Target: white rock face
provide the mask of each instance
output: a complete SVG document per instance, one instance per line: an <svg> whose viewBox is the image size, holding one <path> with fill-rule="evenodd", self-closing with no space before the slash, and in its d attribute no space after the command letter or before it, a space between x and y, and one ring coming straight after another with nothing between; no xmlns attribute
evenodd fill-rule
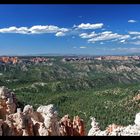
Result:
<svg viewBox="0 0 140 140"><path fill-rule="evenodd" d="M23 113L28 114L34 113L33 112L33 107L30 105L26 105L23 110Z"/></svg>
<svg viewBox="0 0 140 140"><path fill-rule="evenodd" d="M89 118L92 120L91 125L92 127L89 131L88 136L92 136L99 135L101 131L97 122L96 123L96 119L93 117Z"/></svg>
<svg viewBox="0 0 140 140"><path fill-rule="evenodd" d="M49 132L48 131L44 125L43 123L39 123L38 136L49 136Z"/></svg>
<svg viewBox="0 0 140 140"><path fill-rule="evenodd" d="M123 128L123 129L120 133L121 136L140 136L140 127L139 127L135 125L131 126L133 125L129 125L129 126Z"/></svg>
<svg viewBox="0 0 140 140"><path fill-rule="evenodd" d="M49 104L51 105L43 106L38 107L37 112L39 112L45 115L52 114L54 111L54 105L53 104Z"/></svg>
<svg viewBox="0 0 140 140"><path fill-rule="evenodd" d="M59 136L60 134L59 128L59 124L57 118L57 112L56 112L53 104L51 104L47 106L40 106L37 110L37 112L41 113L42 117L43 115L45 127L48 129L51 136Z"/></svg>
<svg viewBox="0 0 140 140"><path fill-rule="evenodd" d="M5 94L7 91L7 89L3 86L1 87L0 88L0 97L1 99L5 99Z"/></svg>
<svg viewBox="0 0 140 140"><path fill-rule="evenodd" d="M134 121L136 125L140 126L140 113L137 113L135 117L135 121Z"/></svg>

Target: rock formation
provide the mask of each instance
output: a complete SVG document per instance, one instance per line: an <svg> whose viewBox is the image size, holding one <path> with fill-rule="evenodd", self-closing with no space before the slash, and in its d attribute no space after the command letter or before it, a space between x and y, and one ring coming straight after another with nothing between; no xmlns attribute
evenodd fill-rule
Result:
<svg viewBox="0 0 140 140"><path fill-rule="evenodd" d="M16 109L16 99L14 93L10 91L10 90L3 86L4 87L0 87L0 118L5 120L6 119L6 115L8 115L14 113L15 113Z"/></svg>
<svg viewBox="0 0 140 140"><path fill-rule="evenodd" d="M73 124L69 116L70 115L66 115L63 117L62 118L59 123L60 127L60 132L61 136L73 136Z"/></svg>
<svg viewBox="0 0 140 140"><path fill-rule="evenodd" d="M134 121L137 126L140 126L140 113L137 113L135 117L135 121Z"/></svg>
<svg viewBox="0 0 140 140"><path fill-rule="evenodd" d="M135 123L134 125L122 126L113 124L108 126L106 129L107 130L101 131L99 128L97 124L99 123L95 122L95 119L92 119L92 123L91 124L92 128L90 130L88 134L90 136L96 136L100 135L103 136L101 135L112 136L140 136L140 113L136 114L135 120L134 123Z"/></svg>
<svg viewBox="0 0 140 140"><path fill-rule="evenodd" d="M18 62L18 57L0 57L0 62L5 63L13 63L14 64Z"/></svg>
<svg viewBox="0 0 140 140"><path fill-rule="evenodd" d="M2 125L3 121L4 120L0 119L0 136L2 136Z"/></svg>
<svg viewBox="0 0 140 140"><path fill-rule="evenodd" d="M44 120L44 125L46 129L47 129L50 136L54 136L58 135L59 137L60 133L59 128L59 124L57 118L57 112L56 112L53 104L51 104L47 106L41 106L37 109L37 113L38 111L42 116Z"/></svg>
<svg viewBox="0 0 140 140"><path fill-rule="evenodd" d="M81 120L79 116L75 116L72 121L69 116L70 115L66 115L60 120L59 125L60 123L60 130L61 136L84 136L85 134L85 130L84 121L82 119Z"/></svg>
<svg viewBox="0 0 140 140"><path fill-rule="evenodd" d="M35 136L45 136L49 135L51 136L60 135L59 127L59 123L57 119L57 113L53 105L52 104L47 106L41 106L35 111L34 111L32 106L28 105L26 105L23 109L23 111L22 112L20 108L17 108L17 102L14 93L12 92L8 89L4 87L1 87L0 90L0 135L7 136Z"/></svg>
<svg viewBox="0 0 140 140"><path fill-rule="evenodd" d="M81 120L79 116L75 116L73 120L73 130L74 136L84 136L85 134L85 128L83 119L82 118Z"/></svg>
<svg viewBox="0 0 140 140"><path fill-rule="evenodd" d="M93 117L89 118L92 120L91 124L92 128L89 130L88 135L89 136L93 136L100 135L101 132L98 122L95 121L97 120Z"/></svg>

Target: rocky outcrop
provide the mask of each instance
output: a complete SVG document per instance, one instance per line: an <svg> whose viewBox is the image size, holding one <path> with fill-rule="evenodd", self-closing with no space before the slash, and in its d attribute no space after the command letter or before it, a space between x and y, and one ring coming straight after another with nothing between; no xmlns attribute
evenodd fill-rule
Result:
<svg viewBox="0 0 140 140"><path fill-rule="evenodd" d="M90 130L88 134L90 136L96 136L100 135L103 136L101 135L112 136L140 136L140 113L136 114L135 120L134 123L135 123L134 125L122 126L113 124L108 126L106 129L107 130L101 131L99 128L98 124L95 120L95 118L92 118L92 122L91 124L92 128Z"/></svg>
<svg viewBox="0 0 140 140"><path fill-rule="evenodd" d="M0 119L0 136L2 136L2 125L3 121L4 120Z"/></svg>
<svg viewBox="0 0 140 140"><path fill-rule="evenodd" d="M6 115L8 115L14 113L15 113L16 109L16 103L17 105L16 101L17 103L15 96L13 92L12 92L7 88L3 86L4 87L0 87L0 119L4 119L5 120L6 119Z"/></svg>
<svg viewBox="0 0 140 140"><path fill-rule="evenodd" d="M23 112L18 108L16 113L8 115L5 120L2 129L4 137L5 136L12 136L10 135L19 136L57 136L55 135L59 136L60 134L56 111L55 112L54 107L51 103L51 105L45 106L41 106L36 110L38 111L33 111L33 107L29 105L25 106L23 110Z"/></svg>
<svg viewBox="0 0 140 140"><path fill-rule="evenodd" d="M53 104L51 104L47 106L41 106L37 109L37 113L38 111L42 116L44 121L44 125L47 130L48 130L48 134L51 136L57 136L55 135L59 136L60 134L59 128L59 124L57 118L57 113L55 109Z"/></svg>
<svg viewBox="0 0 140 140"><path fill-rule="evenodd" d="M100 129L98 122L95 121L97 120L93 117L90 118L92 122L91 123L92 128L89 130L88 135L89 136L93 136L102 135L106 135L106 131L102 132ZM102 133L102 134L101 135L101 133Z"/></svg>
<svg viewBox="0 0 140 140"><path fill-rule="evenodd" d="M84 136L85 134L85 130L84 121L82 119L81 120L79 116L75 116L72 121L69 116L70 115L66 115L60 120L59 125L60 123L60 132L61 136Z"/></svg>
<svg viewBox="0 0 140 140"><path fill-rule="evenodd" d="M0 57L0 62L5 63L13 63L14 64L18 62L18 57Z"/></svg>
<svg viewBox="0 0 140 140"><path fill-rule="evenodd" d="M3 125L2 124L3 135L6 136L32 136L34 135L33 130L33 123L30 117L19 109L17 109L17 112L13 114L7 115Z"/></svg>
<svg viewBox="0 0 140 140"><path fill-rule="evenodd" d="M135 124L135 125L140 126L140 113L137 113L135 117L135 122L134 120Z"/></svg>
<svg viewBox="0 0 140 140"><path fill-rule="evenodd" d="M61 136L73 136L73 125L71 120L69 116L70 115L66 115L63 117L62 118L59 123L60 127L60 132Z"/></svg>
<svg viewBox="0 0 140 140"><path fill-rule="evenodd" d="M7 136L45 136L49 135L52 136L56 135L60 136L59 123L57 119L57 113L54 107L55 106L51 104L47 106L41 106L35 111L34 111L32 106L28 105L25 106L22 112L21 108L17 108L17 101L15 97L15 94L5 87L4 86L0 88L0 135Z"/></svg>
<svg viewBox="0 0 140 140"><path fill-rule="evenodd" d="M86 135L84 122L83 119L82 120L79 116L75 116L73 120L73 135L76 136L85 136Z"/></svg>

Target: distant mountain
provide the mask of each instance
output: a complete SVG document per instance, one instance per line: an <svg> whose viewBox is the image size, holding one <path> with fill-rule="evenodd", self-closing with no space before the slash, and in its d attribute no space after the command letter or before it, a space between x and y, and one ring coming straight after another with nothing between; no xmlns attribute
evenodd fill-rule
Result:
<svg viewBox="0 0 140 140"><path fill-rule="evenodd" d="M140 53L129 53L131 54L126 54L129 56L140 56Z"/></svg>
<svg viewBox="0 0 140 140"><path fill-rule="evenodd" d="M102 54L96 54L98 55L94 54L93 55L91 54L67 54L53 53L45 53L43 54L22 54L24 55L16 54L12 54L0 55L1 57L4 56L18 56L16 57L21 56L140 56L140 53L134 53L120 54L104 54L100 55Z"/></svg>
<svg viewBox="0 0 140 140"><path fill-rule="evenodd" d="M109 54L105 53L107 54L82 54L78 53L80 54L76 53L78 54L72 53L68 53L70 54L66 53L45 53L31 54L23 55L26 56L140 56L140 52L136 53L138 52L133 53L129 52L131 53L124 53L126 52L119 54L113 54L107 53Z"/></svg>

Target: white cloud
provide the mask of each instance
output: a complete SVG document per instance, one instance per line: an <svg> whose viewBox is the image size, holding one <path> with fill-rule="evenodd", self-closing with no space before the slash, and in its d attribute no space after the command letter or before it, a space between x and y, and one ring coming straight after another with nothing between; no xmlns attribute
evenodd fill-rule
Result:
<svg viewBox="0 0 140 140"><path fill-rule="evenodd" d="M131 40L140 39L140 32L136 31L129 31L129 34L134 36L130 39L133 39Z"/></svg>
<svg viewBox="0 0 140 140"><path fill-rule="evenodd" d="M89 34L85 33L83 33L79 35L81 38L91 38L96 36L98 35L94 32L93 32Z"/></svg>
<svg viewBox="0 0 140 140"><path fill-rule="evenodd" d="M134 31L129 31L129 34L134 35L140 35L140 32Z"/></svg>
<svg viewBox="0 0 140 140"><path fill-rule="evenodd" d="M109 40L116 39L116 42L118 40L122 40L130 38L130 35L123 35L116 33L112 33L112 31L104 31L106 32L98 33L98 36L88 39L88 42L94 43L98 41L104 41Z"/></svg>
<svg viewBox="0 0 140 140"><path fill-rule="evenodd" d="M81 38L88 39L88 43L94 43L98 41L104 41L108 40L115 41L122 40L119 42L124 43L125 43L125 40L131 37L129 36L131 35L123 35L116 33L112 33L112 31L106 31L99 33L91 32L90 34L84 33L83 33L79 35Z"/></svg>
<svg viewBox="0 0 140 140"><path fill-rule="evenodd" d="M113 32L111 31L105 31L101 33L102 35L107 34L111 34Z"/></svg>
<svg viewBox="0 0 140 140"><path fill-rule="evenodd" d="M133 42L129 42L132 44L136 45L140 45L140 41L137 41Z"/></svg>
<svg viewBox="0 0 140 140"><path fill-rule="evenodd" d="M122 43L123 43L127 42L124 40L119 41Z"/></svg>
<svg viewBox="0 0 140 140"><path fill-rule="evenodd" d="M28 28L26 27L22 27L18 28L14 26L8 28L4 28L0 29L0 33L17 33L26 34L28 32Z"/></svg>
<svg viewBox="0 0 140 140"><path fill-rule="evenodd" d="M65 36L65 33L61 32L57 32L55 35L55 36L60 37L61 36Z"/></svg>
<svg viewBox="0 0 140 140"><path fill-rule="evenodd" d="M140 35L136 36L131 39L140 39Z"/></svg>
<svg viewBox="0 0 140 140"><path fill-rule="evenodd" d="M66 28L59 28L59 31L66 32L68 32L70 30Z"/></svg>
<svg viewBox="0 0 140 140"><path fill-rule="evenodd" d="M82 46L79 48L83 49L88 48L86 46Z"/></svg>
<svg viewBox="0 0 140 140"><path fill-rule="evenodd" d="M120 35L120 38L118 39L126 39L130 38L130 35Z"/></svg>
<svg viewBox="0 0 140 140"><path fill-rule="evenodd" d="M77 29L95 29L102 28L103 24L104 23L89 24L91 23L81 23L81 24L76 26L75 24L73 27L77 27Z"/></svg>
<svg viewBox="0 0 140 140"><path fill-rule="evenodd" d="M14 26L6 28L2 28L0 29L0 33L12 33L27 34L36 34L51 33L56 33L56 37L57 35L60 36L65 35L65 32L67 32L70 30L66 28L61 28L57 26L51 25L46 25L44 26L40 25L36 25L29 28L27 27L19 27L19 28Z"/></svg>
<svg viewBox="0 0 140 140"><path fill-rule="evenodd" d="M134 23L138 21L134 20L131 20L133 19L127 21L130 23Z"/></svg>
<svg viewBox="0 0 140 140"><path fill-rule="evenodd" d="M49 33L57 33L55 32L59 31L59 27L51 25L41 26L43 25L35 25L37 26L33 26L27 30L32 34L36 34Z"/></svg>
<svg viewBox="0 0 140 140"><path fill-rule="evenodd" d="M76 28L77 26L75 23L72 28Z"/></svg>

